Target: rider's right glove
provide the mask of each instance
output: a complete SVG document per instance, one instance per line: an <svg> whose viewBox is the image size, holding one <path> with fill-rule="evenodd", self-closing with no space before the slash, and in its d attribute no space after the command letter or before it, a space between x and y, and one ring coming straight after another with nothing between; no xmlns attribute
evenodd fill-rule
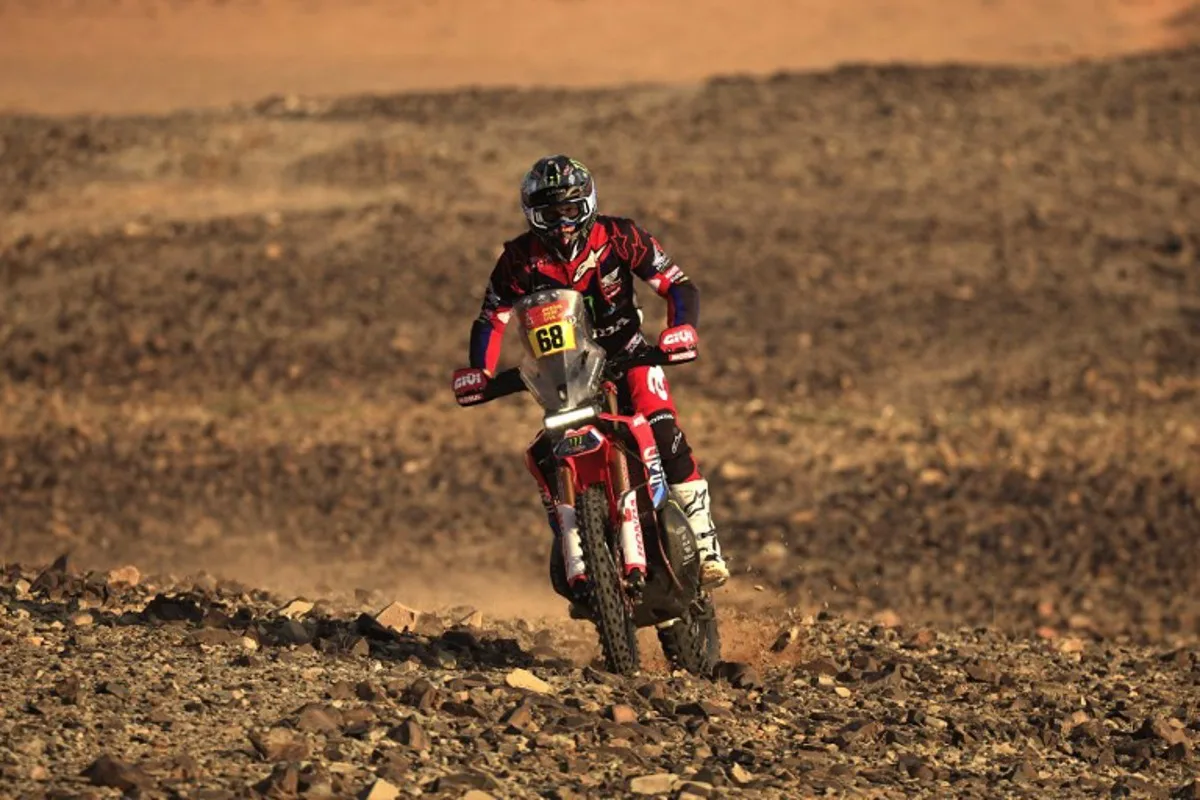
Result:
<svg viewBox="0 0 1200 800"><path fill-rule="evenodd" d="M659 349L666 354L670 362L675 363L693 360L698 356L698 336L694 327L686 324L667 328L661 332L658 344Z"/></svg>
<svg viewBox="0 0 1200 800"><path fill-rule="evenodd" d="M489 381L488 375L484 370L476 368L464 368L455 370L453 374L453 388L457 402L461 406L468 406L484 402L484 392Z"/></svg>

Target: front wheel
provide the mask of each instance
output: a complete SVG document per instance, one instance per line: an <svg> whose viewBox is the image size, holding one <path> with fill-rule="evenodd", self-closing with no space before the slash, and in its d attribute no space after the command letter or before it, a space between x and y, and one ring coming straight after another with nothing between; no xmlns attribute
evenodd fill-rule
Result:
<svg viewBox="0 0 1200 800"><path fill-rule="evenodd" d="M720 644L718 627L714 605L710 596L706 596L700 604L694 605L681 617L668 627L657 629L658 637L665 656L672 666L702 677L711 677L720 659Z"/></svg>
<svg viewBox="0 0 1200 800"><path fill-rule="evenodd" d="M610 525L610 517L607 497L604 487L598 485L587 488L577 500L576 509L583 555L590 583L592 611L605 657L606 667L611 672L626 675L635 673L640 668L635 625L626 607L626 599L608 536Z"/></svg>

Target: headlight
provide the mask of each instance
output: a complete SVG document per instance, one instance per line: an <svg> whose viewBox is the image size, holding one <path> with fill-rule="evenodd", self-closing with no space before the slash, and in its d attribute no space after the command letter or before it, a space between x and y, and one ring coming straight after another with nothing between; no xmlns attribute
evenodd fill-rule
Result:
<svg viewBox="0 0 1200 800"><path fill-rule="evenodd" d="M545 416L544 421L544 427L548 430L556 430L565 428L593 419L596 415L596 408L589 406L559 413Z"/></svg>

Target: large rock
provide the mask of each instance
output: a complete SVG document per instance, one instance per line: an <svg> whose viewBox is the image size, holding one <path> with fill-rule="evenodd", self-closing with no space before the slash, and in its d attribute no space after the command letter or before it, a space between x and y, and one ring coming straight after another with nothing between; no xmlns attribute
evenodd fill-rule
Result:
<svg viewBox="0 0 1200 800"><path fill-rule="evenodd" d="M670 793L680 779L673 773L657 773L635 777L629 780L629 791L638 795L661 795Z"/></svg>
<svg viewBox="0 0 1200 800"><path fill-rule="evenodd" d="M127 793L150 787L154 782L150 776L138 767L109 755L102 755L88 766L82 773L93 785L119 789Z"/></svg>
<svg viewBox="0 0 1200 800"><path fill-rule="evenodd" d="M382 778L375 781L359 795L361 800L397 800L400 796L400 792L398 788Z"/></svg>
<svg viewBox="0 0 1200 800"><path fill-rule="evenodd" d="M402 633L415 631L422 616L420 612L398 602L393 602L375 615L375 621L383 627L398 633Z"/></svg>
<svg viewBox="0 0 1200 800"><path fill-rule="evenodd" d="M554 689L552 685L538 677L527 669L519 668L511 671L505 676L505 683L511 687L543 694L553 693Z"/></svg>
<svg viewBox="0 0 1200 800"><path fill-rule="evenodd" d="M250 741L263 759L270 762L287 761L301 761L308 757L309 753L308 743L302 734L285 727L274 727L264 732L255 732L250 735Z"/></svg>

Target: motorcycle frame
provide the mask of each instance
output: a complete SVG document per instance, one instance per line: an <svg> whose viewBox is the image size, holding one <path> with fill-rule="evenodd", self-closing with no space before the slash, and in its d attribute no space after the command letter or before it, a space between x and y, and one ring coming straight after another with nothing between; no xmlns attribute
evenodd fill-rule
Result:
<svg viewBox="0 0 1200 800"><path fill-rule="evenodd" d="M617 411L617 390L611 382L605 382L603 390L608 411L600 413L597 418L603 425L599 427L592 425L566 431L563 436L575 435L592 426L600 437L600 444L590 450L558 458L558 485L560 502L574 506L577 494L598 483L605 485L611 523L619 520L619 506L621 497L632 488L625 448L615 440L611 432L623 429L631 434L639 449L638 462L647 449L657 447L652 432L644 416L640 414L624 415Z"/></svg>

